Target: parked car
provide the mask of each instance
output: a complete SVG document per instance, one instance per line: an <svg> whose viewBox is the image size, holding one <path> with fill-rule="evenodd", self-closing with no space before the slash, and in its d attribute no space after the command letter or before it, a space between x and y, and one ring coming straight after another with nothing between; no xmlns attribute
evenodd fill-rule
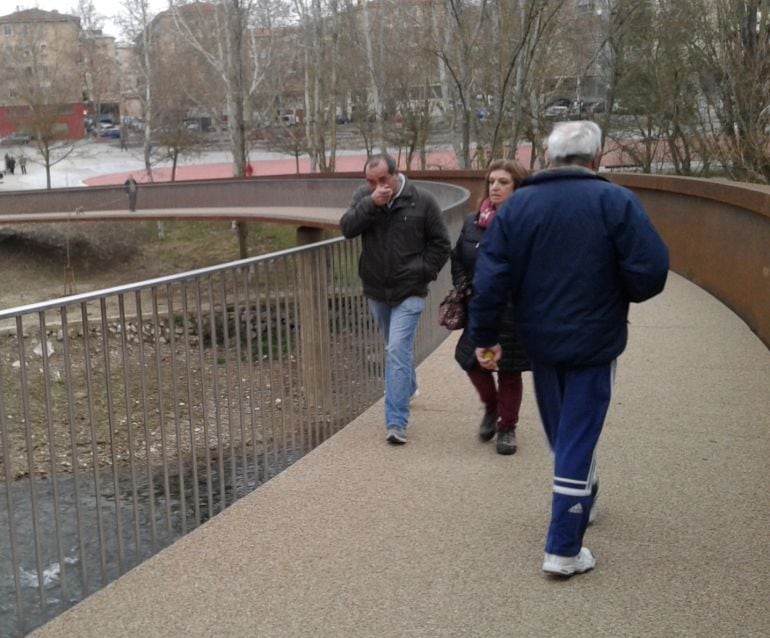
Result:
<svg viewBox="0 0 770 638"><path fill-rule="evenodd" d="M26 134L18 133L14 133L0 139L0 145L6 146L17 145L24 145L28 144L31 140L31 136Z"/></svg>
<svg viewBox="0 0 770 638"><path fill-rule="evenodd" d="M615 100L612 105L612 113L617 115L628 114L628 109L622 104L620 100ZM600 101L593 105L590 112L593 114L602 114L606 112L606 105L604 101Z"/></svg>
<svg viewBox="0 0 770 638"><path fill-rule="evenodd" d="M570 112L572 104L570 100L566 99L558 99L547 106L543 111L543 116L550 119L556 119L565 118Z"/></svg>
<svg viewBox="0 0 770 638"><path fill-rule="evenodd" d="M119 128L115 127L113 128L107 128L100 131L98 135L103 138L119 139L121 136L121 132Z"/></svg>

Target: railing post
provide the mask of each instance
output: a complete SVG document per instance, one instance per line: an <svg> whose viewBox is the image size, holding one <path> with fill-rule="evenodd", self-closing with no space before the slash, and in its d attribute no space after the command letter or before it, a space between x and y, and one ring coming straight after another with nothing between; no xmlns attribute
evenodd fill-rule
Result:
<svg viewBox="0 0 770 638"><path fill-rule="evenodd" d="M308 431L313 447L326 438L331 415L331 367L328 292L328 271L324 251L307 251L300 255L298 272L299 280L299 289L298 293L300 326L300 372L306 400L308 419ZM300 227L297 230L297 245L305 245L322 241L324 237L322 228Z"/></svg>
<svg viewBox="0 0 770 638"><path fill-rule="evenodd" d="M248 227L245 220L237 221L237 229L239 245L239 251L240 259L244 259L248 258Z"/></svg>

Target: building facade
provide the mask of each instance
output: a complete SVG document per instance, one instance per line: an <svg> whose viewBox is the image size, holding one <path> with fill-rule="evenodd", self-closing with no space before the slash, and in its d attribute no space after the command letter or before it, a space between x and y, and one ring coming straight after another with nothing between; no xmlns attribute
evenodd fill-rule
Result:
<svg viewBox="0 0 770 638"><path fill-rule="evenodd" d="M101 108L100 104L115 103L119 97L117 85L118 65L114 39L99 32L84 32L78 17L53 11L30 9L0 16L0 47L3 63L0 67L0 137L15 134L26 134L36 139L58 140L83 138L86 132L85 122L94 108Z"/></svg>

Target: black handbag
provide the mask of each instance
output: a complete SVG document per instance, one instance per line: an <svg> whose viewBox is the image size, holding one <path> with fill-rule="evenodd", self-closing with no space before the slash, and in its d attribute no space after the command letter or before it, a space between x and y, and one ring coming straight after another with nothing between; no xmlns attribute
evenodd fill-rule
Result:
<svg viewBox="0 0 770 638"><path fill-rule="evenodd" d="M470 286L467 284L462 284L451 290L440 304L438 314L438 324L450 330L457 330L462 329L466 326L467 310L467 299L470 294Z"/></svg>

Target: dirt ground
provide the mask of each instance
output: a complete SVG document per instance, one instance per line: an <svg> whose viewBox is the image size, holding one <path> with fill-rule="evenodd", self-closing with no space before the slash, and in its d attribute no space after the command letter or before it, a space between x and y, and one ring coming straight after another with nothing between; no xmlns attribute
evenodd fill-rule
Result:
<svg viewBox="0 0 770 638"><path fill-rule="evenodd" d="M54 299L74 293L83 293L231 261L239 258L237 235L228 223L166 222L165 237L161 240L155 222L138 222L115 225L110 228L100 228L96 225L76 241L70 241L68 258L64 229L0 228L0 262L3 268L0 283L0 310ZM250 224L249 229L249 254L257 255L294 246L294 231L289 227L265 224Z"/></svg>
<svg viewBox="0 0 770 638"><path fill-rule="evenodd" d="M63 244L60 230L51 225L44 229L39 225L0 228L0 260L3 276L0 280L0 310L63 297L68 285L77 287L74 292L84 293L231 261L239 257L238 239L229 223L167 222L161 239L155 222L129 222L121 224L94 226L79 235L69 235ZM106 399L95 389L89 404L83 381L87 373L79 366L84 357L77 355L84 346L78 332L71 335L69 364L60 357L61 349L54 336L50 338L58 353L49 359L49 372L55 379L46 395L41 382L44 376L32 349L39 340L36 313L31 313L25 348L30 358L25 381L29 395L41 398L26 405L21 402L17 344L12 323L6 322L7 333L0 331L2 341L0 378L4 384L3 407L8 428L9 452L12 476L18 477L33 473L41 476L50 470L52 450L56 450L56 466L66 473L72 465L69 422L75 423L78 453L83 455L82 468L90 467L91 441L111 441L110 456L99 455L99 462L108 464L127 457L128 441L105 430L110 421L105 416ZM249 224L249 253L256 256L295 245L294 229L284 225ZM206 374L221 376L222 387L241 387L239 360L223 365L233 353L215 351L207 356ZM154 348L168 358L168 342L144 344L144 354L150 360L155 360ZM101 363L97 350L104 344L97 335L92 335L93 374L98 376ZM115 377L111 411L120 411L125 402L117 395L122 387L119 377ZM188 363L184 368L194 380L203 375L200 358ZM195 410L199 422L203 421L204 408L197 404L190 406L189 420ZM32 434L33 444L28 444L25 422L39 424ZM116 358L124 355L118 340L113 350ZM181 358L189 354L177 343L176 356ZM49 432L47 406L55 417ZM159 388L148 393L150 400L162 393ZM130 386L137 387L141 381L132 377ZM189 337L195 348L200 335ZM210 441L200 440L196 444L207 448ZM71 271L66 271L68 245ZM108 315L115 299L108 300ZM72 396L68 394L69 383L73 385ZM210 405L207 413L214 414L215 410ZM133 351L134 346L126 346L126 352ZM33 459L27 458L31 446ZM239 423L230 422L237 431ZM134 452L138 459L144 451ZM57 433L50 444L51 432ZM242 402L251 405L249 397Z"/></svg>

